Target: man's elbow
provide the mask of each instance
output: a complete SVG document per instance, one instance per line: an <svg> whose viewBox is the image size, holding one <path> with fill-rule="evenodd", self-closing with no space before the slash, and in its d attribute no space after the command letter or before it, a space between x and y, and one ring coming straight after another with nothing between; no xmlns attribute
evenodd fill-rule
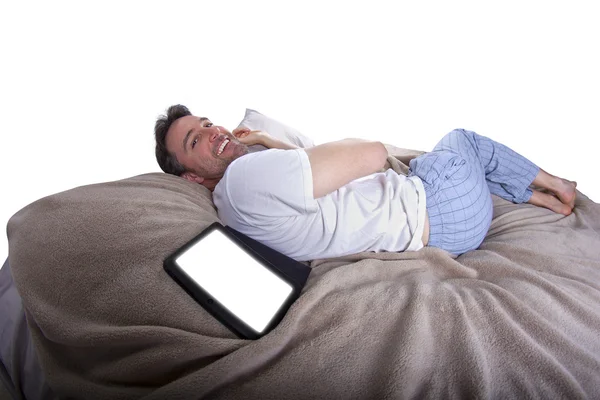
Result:
<svg viewBox="0 0 600 400"><path fill-rule="evenodd" d="M378 170L384 168L387 161L388 153L387 149L383 143L378 141L377 140L377 144L380 149L380 151L378 161Z"/></svg>

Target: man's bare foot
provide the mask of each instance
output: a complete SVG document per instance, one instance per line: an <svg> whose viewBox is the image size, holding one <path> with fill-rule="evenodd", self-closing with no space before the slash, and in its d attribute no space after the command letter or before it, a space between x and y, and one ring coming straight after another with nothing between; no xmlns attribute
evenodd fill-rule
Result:
<svg viewBox="0 0 600 400"><path fill-rule="evenodd" d="M561 202L569 206L571 210L573 209L576 197L576 190L577 182L571 181L557 177L556 178L554 187L550 189L558 198Z"/></svg>
<svg viewBox="0 0 600 400"><path fill-rule="evenodd" d="M558 200L567 206L572 210L574 206L576 195L576 189L577 183L552 175L542 169L541 168L532 183L536 186L547 189L553 193L558 197ZM546 203L556 203L553 200L545 199Z"/></svg>
<svg viewBox="0 0 600 400"><path fill-rule="evenodd" d="M528 203L547 208L553 211L567 216L571 214L573 207L564 203L556 197L536 190L532 190L533 193L531 197L528 201Z"/></svg>

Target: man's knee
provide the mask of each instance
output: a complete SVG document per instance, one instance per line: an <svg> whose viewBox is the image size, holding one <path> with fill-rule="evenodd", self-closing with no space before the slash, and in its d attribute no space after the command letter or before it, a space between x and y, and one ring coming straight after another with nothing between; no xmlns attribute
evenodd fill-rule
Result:
<svg viewBox="0 0 600 400"><path fill-rule="evenodd" d="M451 131L445 135L435 147L436 150L449 150L457 152L464 150L465 146L471 146L475 145L475 138L476 136L475 132L470 131L460 128Z"/></svg>
<svg viewBox="0 0 600 400"><path fill-rule="evenodd" d="M473 131L468 130L460 128L456 128L448 134L454 136L459 140L464 140L473 141L478 135Z"/></svg>

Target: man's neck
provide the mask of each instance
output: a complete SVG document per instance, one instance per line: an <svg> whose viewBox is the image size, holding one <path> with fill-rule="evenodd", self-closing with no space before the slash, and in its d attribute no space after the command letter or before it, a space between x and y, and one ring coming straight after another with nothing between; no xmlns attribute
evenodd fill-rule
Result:
<svg viewBox="0 0 600 400"><path fill-rule="evenodd" d="M212 192L213 192L217 184L219 183L222 178L216 178L214 179L205 179L201 184L207 188Z"/></svg>

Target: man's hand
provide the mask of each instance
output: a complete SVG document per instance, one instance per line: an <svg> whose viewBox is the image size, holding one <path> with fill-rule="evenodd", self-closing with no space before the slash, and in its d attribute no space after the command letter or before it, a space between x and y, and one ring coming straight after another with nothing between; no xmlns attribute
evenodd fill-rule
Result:
<svg viewBox="0 0 600 400"><path fill-rule="evenodd" d="M232 134L237 137L240 135L238 134L246 133L250 132L250 129L243 126L241 126L233 130Z"/></svg>
<svg viewBox="0 0 600 400"><path fill-rule="evenodd" d="M253 131L248 128L244 127L240 127L235 129L232 133L240 142L249 146L259 144L265 146L265 139L271 136L267 132L263 131Z"/></svg>

